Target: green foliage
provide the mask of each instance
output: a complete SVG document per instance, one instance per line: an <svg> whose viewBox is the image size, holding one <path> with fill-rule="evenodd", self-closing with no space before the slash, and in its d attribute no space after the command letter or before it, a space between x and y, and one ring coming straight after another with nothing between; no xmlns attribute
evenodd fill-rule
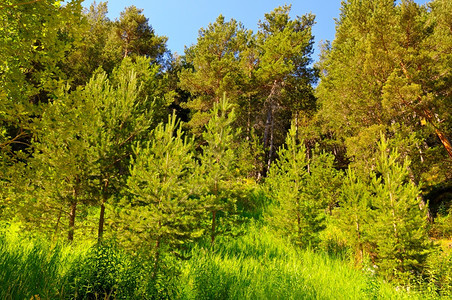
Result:
<svg viewBox="0 0 452 300"><path fill-rule="evenodd" d="M311 54L313 45L313 39L311 29L314 23L314 15L310 14L299 16L292 20L289 15L291 8L289 4L275 9L271 12L266 14L264 20L259 22L259 31L257 35L258 54L260 52L258 69L256 71L256 76L267 88L275 82L280 82L285 81L283 94L280 101L283 105L288 105L293 112L301 109L305 109L313 105L309 96L310 88L310 83L314 81L315 75L312 69L307 66L312 62L309 56ZM295 89L296 84L299 90Z"/></svg>
<svg viewBox="0 0 452 300"><path fill-rule="evenodd" d="M91 178L97 202L100 206L100 212L98 230L98 239L102 241L105 219L105 203L114 200L118 201L120 197L114 197L123 191L123 187L126 183L127 172L132 152L132 145L138 141L147 139L149 130L165 108L157 95L159 93L157 76L158 66L150 67L150 60L146 58L137 58L134 63L128 58L123 60L119 66L113 70L109 80L105 73L96 74L84 89L83 95L92 106L91 117L94 121L93 129L96 131L90 136L89 143L97 157L97 169Z"/></svg>
<svg viewBox="0 0 452 300"><path fill-rule="evenodd" d="M9 298L20 299L30 298L31 296L40 294L44 297L50 298L55 296L58 292L59 274L59 270L58 265L61 254L57 248L48 256L47 249L43 243L36 242L36 245L27 245L26 241L22 241L14 246L5 236L3 232L0 236L0 297L5 299Z"/></svg>
<svg viewBox="0 0 452 300"><path fill-rule="evenodd" d="M367 235L369 228L373 224L370 222L371 198L371 194L368 187L356 174L353 170L349 168L342 187L337 218L339 218L339 226L343 231L348 245L352 247L356 255L355 260L360 264L364 258L364 251L369 252L369 238Z"/></svg>
<svg viewBox="0 0 452 300"><path fill-rule="evenodd" d="M250 112L256 115L256 122L254 126L261 133L265 155L265 161L267 165L263 172L267 172L275 156L276 149L283 144L287 130L290 126L291 120L298 123L298 117L300 113L306 113L315 109L315 100L311 84L316 81L316 75L313 69L309 66L313 49L313 38L311 30L314 23L314 15L308 14L291 19L289 15L291 5L284 5L265 15L264 20L259 23L259 30L256 36L257 63L254 70L255 82L257 95L254 106L261 110Z"/></svg>
<svg viewBox="0 0 452 300"><path fill-rule="evenodd" d="M194 113L189 124L194 130L194 132L199 134L209 119L209 112L213 107L214 103L219 102L226 91L234 104L235 103L243 85L245 76L244 72L241 68L240 61L242 53L247 46L251 33L250 31L244 29L243 25L232 19L226 23L224 16L220 15L213 24L209 24L208 28L200 30L200 34L198 38L197 44L187 49L185 59L188 65L194 67L182 69L180 75L180 87L184 90L189 91L194 98L187 103L187 107L191 109Z"/></svg>
<svg viewBox="0 0 452 300"><path fill-rule="evenodd" d="M71 50L66 53L67 59L59 65L60 69L64 71L67 80L70 81L71 85L76 87L85 85L90 79L98 68L101 68L109 74L115 65L119 64L119 59L121 54L114 55L109 51L107 43L109 34L112 30L112 23L107 16L108 10L106 1L98 4L94 1L91 5L88 11L84 11L80 19L76 23L71 25L78 34L78 40L72 44Z"/></svg>
<svg viewBox="0 0 452 300"><path fill-rule="evenodd" d="M48 104L47 108L40 119L36 121L36 133L32 143L34 155L29 161L23 182L17 182L18 189L33 187L29 193L22 196L23 203L29 203L29 207L23 207L22 214L25 220L31 221L32 225L39 224L50 225L49 219L56 219L55 232L58 228L61 214L69 214L68 239L72 241L75 227L74 223L77 205L81 203L88 203L90 198L89 179L96 170L96 161L98 157L91 147L89 141L96 128L94 120L90 115L92 104L84 98L81 89L70 94L66 87L62 87L57 98L52 103ZM30 220L31 214L35 214L38 220Z"/></svg>
<svg viewBox="0 0 452 300"><path fill-rule="evenodd" d="M18 223L10 224L3 223L0 232L0 256L1 260L0 277L0 297L6 299L29 299L35 296L45 298L54 299L65 298L62 293L64 282L63 276L68 270L73 262L79 257L84 255L89 244L85 244L81 247L68 247L61 244L51 246L48 240L39 238L30 238L29 234L24 234Z"/></svg>
<svg viewBox="0 0 452 300"><path fill-rule="evenodd" d="M165 52L167 51L165 44L168 38L162 37L156 35L152 27L148 23L148 19L142 14L143 10L142 9L138 9L134 6L130 6L125 9L122 13L121 11L119 20L114 24L116 37L119 41L123 57L132 56L145 56L157 61L161 61Z"/></svg>
<svg viewBox="0 0 452 300"><path fill-rule="evenodd" d="M344 237L346 242L354 250L356 262L362 262L367 253L378 267L377 272L387 278L399 281L404 284L408 284L421 274L425 267L427 256L433 249L427 234L427 209L419 197L420 189L409 178L409 160L405 159L403 164L399 163L399 155L395 149L390 152L387 141L382 134L375 169L370 175L370 180L366 178L362 179L350 168L342 189L340 206L337 210L335 217L338 221L338 225L345 233Z"/></svg>
<svg viewBox="0 0 452 300"><path fill-rule="evenodd" d="M421 279L420 285L422 288L424 290L435 296L443 297L448 298L452 297L452 255L449 250L449 252L436 251L436 252L429 256L427 260L427 267Z"/></svg>
<svg viewBox="0 0 452 300"><path fill-rule="evenodd" d="M179 262L179 271L174 270L174 261L168 260L163 261L164 271L156 278L151 278L152 263L139 257L130 255L112 245L92 247L86 244L76 247L59 246L51 249L45 241L26 240L15 233L0 238L0 254L2 267L0 271L0 295L4 298L28 298L35 297L57 299L92 299L108 297L119 299L210 299L214 297L224 299L310 299L314 298L329 299L425 299L429 294L409 293L393 287L379 278L364 274L341 261L328 256L310 251L301 251L265 227L250 224L248 233L231 242L231 239L218 239L216 253L197 247L192 248L192 260ZM443 265L445 273L436 274L447 274L447 265ZM443 296L448 295L445 290Z"/></svg>
<svg viewBox="0 0 452 300"><path fill-rule="evenodd" d="M198 188L195 182L196 168L197 166L193 156L193 140L183 136L181 128L176 121L175 115L171 115L166 125L160 123L153 131L150 141L144 144L137 144L134 148L134 156L130 169L131 175L128 180L128 190L131 195L129 201L127 198L121 213L125 229L130 230L133 234L124 237L134 239L137 246L149 248L155 259L154 273L158 271L159 256L161 252L168 251L177 255L182 255L182 250L188 243L201 236L202 230L199 226L200 217L203 211L200 200L194 196Z"/></svg>
<svg viewBox="0 0 452 300"><path fill-rule="evenodd" d="M6 191L10 191L9 183L11 182L15 172L8 169L27 160L29 153L30 139L35 130L33 120L40 115L43 105L38 104L47 103L59 87L58 81L66 76L58 67L61 62L65 61L65 53L71 46L71 42L79 40L78 33L70 26L80 18L81 10L81 1L69 1L62 7L60 1L48 0L25 4L21 1L7 1L0 3L0 139L0 180L2 187L1 198L8 198Z"/></svg>
<svg viewBox="0 0 452 300"><path fill-rule="evenodd" d="M112 73L112 80L108 78L105 72L97 72L85 87L70 92L67 86L62 87L54 100L48 104L40 119L35 122L36 133L32 144L34 152L24 172L22 181L16 182L17 190L22 192L22 196L17 193L29 207L20 208L20 213L29 224L36 227L37 223L54 227L53 231L57 233L61 216L66 214L70 205L69 231L73 232L75 228L74 224L77 204L103 205L115 192L119 192L125 181L125 171L128 167L128 158L132 152L131 144L147 135L147 131L153 122L153 113L159 110L143 91L154 80L156 69L150 69L149 60L143 59L133 63L126 60ZM48 219L56 219L56 225L52 224ZM103 215L99 226L103 226ZM73 234L69 233L69 239L73 239ZM40 176L32 176L33 173Z"/></svg>
<svg viewBox="0 0 452 300"><path fill-rule="evenodd" d="M373 225L371 229L372 240L376 243L377 259L377 264L380 268L379 272L388 278L395 278L406 282L421 271L425 263L426 257L431 250L432 246L428 238L426 227L426 207L422 208L419 197L420 189L409 180L408 175L409 161L406 159L402 166L397 161L399 155L394 149L390 154L386 141L382 135L376 171L372 176L372 185L374 196L372 200L373 211L372 215Z"/></svg>
<svg viewBox="0 0 452 300"><path fill-rule="evenodd" d="M196 44L185 51L186 67L179 73L181 89L190 93L191 97L184 106L191 110L191 118L188 124L194 134L200 134L203 127L209 120L208 111L212 108L214 103L219 101L225 91L236 108L237 120L235 126L244 129L242 134L248 140L252 140L252 133L256 134L263 146L264 155L256 160L256 166L260 166L259 175L263 172L263 159L267 165L274 157L276 148L283 142L291 118L300 111L313 110L315 101L311 84L315 80L316 74L310 66L313 42L311 28L314 23L314 16L309 14L292 20L289 16L290 6L283 6L266 15L264 20L259 25L259 33L253 34L232 18L228 23L221 14L216 22L201 30Z"/></svg>
<svg viewBox="0 0 452 300"><path fill-rule="evenodd" d="M452 236L452 213L450 212L446 215L444 215L438 214L435 219L430 229L430 234L435 237L440 238L446 238L450 239Z"/></svg>
<svg viewBox="0 0 452 300"><path fill-rule="evenodd" d="M317 73L311 66L313 14L290 18L290 5L279 7L264 16L255 34L233 19L226 21L222 15L200 33L197 43L186 50L185 56L166 64L166 38L157 35L140 9L128 6L116 21L108 20L106 3L93 4L89 11L81 12L81 1L34 1L4 0L0 6L0 217L37 238L51 238L51 242L0 234L0 298L109 298L194 299L339 298L350 299L416 297L413 293L397 292L377 275L403 286L418 287L428 292L421 297L450 296L450 255L433 249L427 235L426 217L436 216L429 233L444 237L450 236L450 215L445 212L452 171L450 133L452 129L450 64L451 60L451 1L434 0L426 7L408 1L377 0L343 1L335 41L325 46L319 67L323 78L316 90L320 106L312 92ZM172 114L167 118L169 107L180 108L179 114L189 117L190 137ZM341 261L350 252L365 274ZM73 241L75 232L82 232L71 246L60 245L62 231ZM301 251L301 247L327 250L334 258L307 250ZM275 229L282 238L260 225L260 221ZM427 214L428 199L438 211ZM91 246L97 226L98 247ZM347 176L337 169L348 167ZM336 157L319 150L330 149Z"/></svg>
<svg viewBox="0 0 452 300"><path fill-rule="evenodd" d="M270 196L276 201L274 210L270 210L270 221L272 225L278 228L296 244L304 247L309 246L316 247L319 241L319 232L325 228L325 220L327 207L331 210L335 203L336 195L339 190L340 178L338 172L333 167L334 158L326 153L316 155L311 159L307 157L307 151L303 142L298 142L296 126L292 126L286 140L286 146L281 148L278 153L278 159L272 167L266 181L269 187Z"/></svg>
<svg viewBox="0 0 452 300"><path fill-rule="evenodd" d="M47 241L35 238L29 239L21 235L16 227L8 225L1 229L0 242L0 266L0 297L7 299L27 299L34 298L57 299L97 299L101 298L118 299L169 299L174 299L177 291L178 274L174 261L164 259L162 263L163 267L159 275L155 278L151 277L153 264L148 260L138 256L133 256L113 244L107 242L102 245L95 245L88 243L68 246L61 244L51 247Z"/></svg>
<svg viewBox="0 0 452 300"><path fill-rule="evenodd" d="M331 45L324 53L322 60L318 65L321 70L321 81L316 90L321 106L318 118L322 120L324 134L332 135L335 141L347 145L347 152L354 164L361 166L374 167L370 152L365 150L376 150L375 143L378 131L382 130L401 137L408 137L407 149L399 149L403 157L406 151L412 161L411 175L417 183L425 179L425 184L433 186L450 179L452 150L450 132L450 85L446 86L450 76L444 67L450 59L450 30L444 30L447 7L444 1L432 1L431 12L424 6L420 6L413 1L403 1L396 5L391 1L343 1L340 18L338 22L336 38ZM440 55L435 54L440 50L445 52ZM440 35L444 41L440 43L438 39Z"/></svg>
<svg viewBox="0 0 452 300"><path fill-rule="evenodd" d="M210 237L212 246L217 235L229 233L236 234L238 217L236 204L237 198L235 190L239 193L241 188L238 178L237 170L239 167L237 138L239 133L231 126L236 119L235 111L224 95L222 100L214 105L210 115L210 119L202 136L206 143L200 147L202 152L199 158L201 165L199 172L202 188L202 198L203 204L206 210L207 218L210 229Z"/></svg>
<svg viewBox="0 0 452 300"><path fill-rule="evenodd" d="M134 298L138 283L143 270L142 265L138 264L138 260L133 260L132 257L120 251L116 247L109 245L104 245L91 248L85 255L81 256L72 263L72 266L64 276L64 288L61 294L69 296L73 299L95 299L102 298L125 299Z"/></svg>
<svg viewBox="0 0 452 300"><path fill-rule="evenodd" d="M0 16L1 29L0 50L1 63L0 68L0 79L2 91L0 99L4 115L8 121L14 121L13 117L20 118L16 121L22 121L30 116L26 114L32 107L25 102L31 98L35 104L40 101L47 101L41 97L40 92L44 90L48 91L54 80L58 80L62 76L57 64L65 60L65 53L71 44L71 39L77 40L78 33L69 26L80 18L81 12L81 1L70 1L63 7L59 1L50 0L40 1L31 5L20 5L22 1L2 1Z"/></svg>

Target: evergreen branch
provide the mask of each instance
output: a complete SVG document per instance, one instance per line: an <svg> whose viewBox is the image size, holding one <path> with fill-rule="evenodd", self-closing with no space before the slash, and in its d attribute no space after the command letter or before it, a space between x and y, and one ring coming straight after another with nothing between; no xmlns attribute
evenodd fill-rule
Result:
<svg viewBox="0 0 452 300"><path fill-rule="evenodd" d="M17 135L12 139L1 144L0 145L0 149L5 147L9 145L14 143L17 144L22 144L28 146L30 145L24 142L18 141L21 137L23 137L27 136L27 133L22 130L24 129L21 129L20 133Z"/></svg>

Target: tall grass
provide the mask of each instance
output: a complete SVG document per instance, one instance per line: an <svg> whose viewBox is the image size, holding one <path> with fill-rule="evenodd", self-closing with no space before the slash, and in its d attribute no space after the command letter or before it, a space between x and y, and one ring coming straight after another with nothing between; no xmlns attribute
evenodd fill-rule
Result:
<svg viewBox="0 0 452 300"><path fill-rule="evenodd" d="M83 255L86 251L87 247L70 247L59 245L52 248L49 242L38 238L26 238L20 235L17 227L12 226L5 230L0 231L0 299L29 299L36 295L43 299L53 299L61 296L62 281L65 273L70 267L73 261L79 256Z"/></svg>
<svg viewBox="0 0 452 300"><path fill-rule="evenodd" d="M213 252L201 249L195 249L193 258L184 265L182 278L183 286L180 297L184 299L408 299L419 298L414 294L398 291L392 286L372 276L352 268L346 263L340 260L332 258L325 254L316 253L310 250L300 251L293 247L284 239L276 237L268 230L261 228L254 227L247 235L235 240L223 241L217 245L217 250Z"/></svg>
<svg viewBox="0 0 452 300"><path fill-rule="evenodd" d="M191 260L183 261L169 258L164 264L158 277L152 278L150 269L152 264L141 258L128 254L114 246L97 247L86 244L78 247L62 245L52 248L47 241L21 238L14 234L0 234L0 299L30 299L34 297L45 299L247 299L424 299L417 294L398 291L392 286L373 276L354 269L342 260L308 250L298 250L284 239L276 236L268 229L252 225L246 235L235 239L219 238L213 250L208 247L196 246L191 251Z"/></svg>

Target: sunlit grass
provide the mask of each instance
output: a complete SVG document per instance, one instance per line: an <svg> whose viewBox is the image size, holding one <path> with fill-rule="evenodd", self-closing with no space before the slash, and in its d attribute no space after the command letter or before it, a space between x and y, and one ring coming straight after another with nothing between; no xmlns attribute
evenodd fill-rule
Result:
<svg viewBox="0 0 452 300"><path fill-rule="evenodd" d="M192 250L190 259L185 261L169 260L166 265L179 271L162 273L156 282L139 259L111 246L96 249L91 242L79 246L59 245L52 247L50 242L44 240L23 238L13 231L0 234L0 299L29 299L37 295L42 299L85 299L89 298L126 299L148 299L168 297L172 299L426 299L413 292L408 293L403 289L398 289L373 275L354 268L346 261L309 250L298 250L285 239L277 236L270 230L265 227L251 225L246 235L236 238L219 238L213 250L209 247L195 246Z"/></svg>
<svg viewBox="0 0 452 300"><path fill-rule="evenodd" d="M12 226L7 229L0 232L0 299L29 299L36 294L43 299L50 299L62 296L61 291L63 283L64 274L68 271L75 259L85 254L91 245L84 245L76 247L72 247L60 245L52 246L48 241L35 238L25 238L19 235L18 227Z"/></svg>
<svg viewBox="0 0 452 300"><path fill-rule="evenodd" d="M212 252L201 249L195 249L193 258L184 265L182 281L185 287L182 291L181 298L188 299L417 299L417 295L395 290L393 286L359 270L354 269L349 265L341 260L332 258L325 254L316 253L310 250L299 251L293 247L284 239L276 237L268 230L264 228L253 228L247 235L231 241L220 242L216 251Z"/></svg>

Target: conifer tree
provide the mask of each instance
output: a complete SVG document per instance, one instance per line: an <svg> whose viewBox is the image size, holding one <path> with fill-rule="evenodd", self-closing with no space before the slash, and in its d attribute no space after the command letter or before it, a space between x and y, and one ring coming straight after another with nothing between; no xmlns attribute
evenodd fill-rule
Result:
<svg viewBox="0 0 452 300"><path fill-rule="evenodd" d="M148 23L148 19L142 14L143 10L134 6L130 6L120 13L120 19L114 23L115 34L114 38L118 41L121 48L123 57L134 56L145 56L156 62L161 62L165 53L167 52L166 45L167 37L156 35L152 26Z"/></svg>
<svg viewBox="0 0 452 300"><path fill-rule="evenodd" d="M202 28L196 45L186 49L186 61L189 67L181 70L180 77L180 85L182 89L191 93L194 98L187 103L187 107L192 110L192 118L189 123L189 125L195 133L200 134L202 130L209 120L209 112L213 107L214 103L220 102L225 92L233 103L237 103L239 95L243 92L245 75L241 65L241 57L247 46L250 38L251 32L245 29L242 24L233 19L226 22L224 16L220 15L213 24L209 24L208 28Z"/></svg>
<svg viewBox="0 0 452 300"><path fill-rule="evenodd" d="M310 66L313 47L313 40L311 29L314 23L314 16L309 14L291 19L289 15L291 6L282 6L265 15L264 21L259 22L259 32L255 34L233 19L228 22L220 15L215 22L205 29L201 29L197 44L186 50L186 68L180 72L180 87L191 94L193 98L185 105L193 111L189 124L195 133L199 134L209 119L208 111L212 108L214 102L219 102L223 93L227 92L230 100L236 107L237 121L234 127L241 127L247 139L251 139L251 133L254 131L264 145L266 169L259 172L265 172L275 155L275 150L284 140L291 118L295 118L300 111L309 111L315 109L315 101L311 84L315 82L316 74Z"/></svg>
<svg viewBox="0 0 452 300"><path fill-rule="evenodd" d="M335 160L333 155L326 152L313 149L312 154L307 167L309 172L309 176L306 185L307 190L312 197L320 202L322 207L326 207L328 214L331 215L334 207L336 207L339 201L340 192L343 179L343 173L334 167ZM308 151L306 155L310 155Z"/></svg>
<svg viewBox="0 0 452 300"><path fill-rule="evenodd" d="M120 47L110 45L106 46L113 29L113 22L107 17L108 9L106 2L97 3L94 1L90 6L89 10L85 11L77 24L74 26L81 36L79 42L73 46L71 50L67 55L67 59L60 67L68 76L71 81L71 85L75 86L84 85L90 80L96 69L101 68L110 74L113 68L120 63L121 55Z"/></svg>
<svg viewBox="0 0 452 300"><path fill-rule="evenodd" d="M238 159L235 144L236 133L231 124L235 121L235 111L224 95L222 100L218 103L214 104L210 119L206 126L206 131L202 134L206 144L201 146L202 152L200 157L201 167L200 171L205 191L203 202L209 215L210 223L210 241L213 246L215 237L222 232L230 230L231 222L234 222L236 210L235 201L231 194L234 178L234 170L237 166ZM221 223L224 228L219 228Z"/></svg>
<svg viewBox="0 0 452 300"><path fill-rule="evenodd" d="M348 168L341 191L339 206L337 217L339 220L339 227L344 232L347 239L347 244L352 248L355 253L355 258L357 263L362 262L365 252L365 248L369 238L369 226L371 226L370 214L371 206L371 193L369 189L369 186L358 177L352 168Z"/></svg>
<svg viewBox="0 0 452 300"><path fill-rule="evenodd" d="M162 107L157 105L155 96L158 92L157 88L150 90L150 85L157 85L156 74L158 70L158 66L150 67L150 59L138 57L134 63L128 58L123 60L120 66L114 69L109 79L104 71L95 75L83 90L82 96L92 105L91 118L95 120L94 125L95 131L89 138L90 145L99 157L96 163L98 167L97 172L92 175L92 180L93 187L96 191L97 201L100 207L98 230L98 239L101 243L104 234L105 212L106 206L111 198L121 193L125 184L128 173L128 167L132 150L132 145L138 141L148 137L151 126L155 121L155 116L162 113Z"/></svg>
<svg viewBox="0 0 452 300"><path fill-rule="evenodd" d="M155 81L155 74L158 68L149 69L149 59L137 58L137 63L132 63L126 59L113 73L110 80L105 72L96 73L84 88L80 87L75 91L62 89L53 102L49 104L39 121L34 123L37 130L33 143L34 153L28 166L29 171L39 174L41 178L32 176L24 181L34 185L38 200L35 209L37 214L41 213L61 215L58 211L65 213L58 203L51 204L53 209L46 208L45 201L58 198L60 202L71 202L71 227L74 228L77 203L83 202L100 208L98 227L98 241L103 239L106 206L110 199L122 192L128 173L128 166L132 144L148 135L148 131L154 120L153 115L159 110L144 91L147 85ZM71 195L65 196L67 189L74 190ZM70 200L76 196L77 200ZM48 197L44 202L43 197Z"/></svg>
<svg viewBox="0 0 452 300"><path fill-rule="evenodd" d="M264 20L259 22L259 29L256 39L256 46L258 55L254 75L260 99L259 104L260 111L256 111L258 123L256 127L263 131L262 135L263 145L266 157L267 171L275 155L276 149L283 143L286 133L292 119L297 119L299 112L315 109L315 101L311 84L315 82L316 75L313 69L309 67L311 60L310 56L313 50L313 38L311 30L315 17L311 13L291 19L289 15L291 5L284 5L265 15Z"/></svg>
<svg viewBox="0 0 452 300"><path fill-rule="evenodd" d="M432 11L409 0L396 4L391 0L343 1L335 39L324 54L319 65L321 71L322 79L316 90L321 106L319 114L329 135L339 143L347 146L347 154L352 161L360 159L358 151L353 151L354 145L360 145L365 149L372 149L379 131L391 131L396 129L395 135L402 131L409 136L413 133L423 141L410 146L418 148L410 153L413 162L411 166L413 179L418 183L421 177L429 178L429 186L449 178L452 162L447 156L452 154L451 138L450 97L449 68L445 67L450 61L450 46L451 36L447 19L449 1L432 1ZM367 150L360 163L370 165L369 169L376 167L372 162L366 162Z"/></svg>
<svg viewBox="0 0 452 300"><path fill-rule="evenodd" d="M406 158L403 164L397 162L399 155L396 150L390 151L386 140L382 134L380 143L376 169L372 176L372 189L374 196L372 202L373 209L372 214L372 225L371 238L376 245L377 263L380 273L386 277L407 282L420 272L425 263L425 259L431 248L431 243L428 238L426 227L427 210L421 206L419 195L421 190L409 180L408 171L409 162Z"/></svg>
<svg viewBox="0 0 452 300"><path fill-rule="evenodd" d="M331 183L333 177L323 177L327 173L334 174L334 172L325 172L320 169L326 167L322 161L328 161L328 154L319 154L319 158L308 160L304 143L298 141L296 128L293 124L287 136L285 145L278 152L278 160L270 167L270 172L266 181L269 188L270 195L275 201L275 208L270 213L270 222L285 235L291 238L295 244L303 247L310 246L315 246L319 241L318 233L325 228L325 222L326 210L330 201L328 194L322 187Z"/></svg>
<svg viewBox="0 0 452 300"><path fill-rule="evenodd" d="M193 140L183 136L181 128L173 114L169 119L167 124L160 123L153 131L149 142L136 145L134 149L134 157L131 164L131 174L127 183L128 189L131 195L130 202L123 208L124 229L132 232L132 238L143 246L149 247L154 258L154 277L158 270L161 257L166 251L178 255L188 243L201 236L202 230L198 225L203 211L199 201L194 195L198 186L193 183L196 165L193 154ZM127 237L127 231L123 235Z"/></svg>

